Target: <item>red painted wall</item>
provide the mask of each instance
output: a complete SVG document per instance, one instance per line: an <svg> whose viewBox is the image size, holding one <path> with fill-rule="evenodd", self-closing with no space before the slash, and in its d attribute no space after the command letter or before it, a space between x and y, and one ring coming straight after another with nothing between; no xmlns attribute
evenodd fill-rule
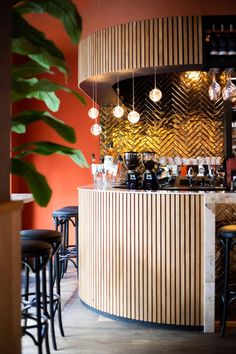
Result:
<svg viewBox="0 0 236 354"><path fill-rule="evenodd" d="M53 194L49 205L45 208L40 207L34 202L25 205L23 213L23 228L52 228L53 226L51 215L52 211L66 205L77 205L78 201L77 192L77 187L83 185L91 183L91 176L90 169L78 167L69 157L58 155L45 156L35 155L31 158L38 170L46 176L49 184L53 190ZM99 138L93 136L90 132L90 128L94 121L88 117L87 112L92 103L90 99L86 96L87 105L83 106L74 96L64 92L58 91L58 95L61 101L60 110L56 113L51 113L74 128L76 132L77 142L73 145L67 143L61 138L49 127L41 123L35 123L29 127L27 133L21 136L14 134L14 144L22 143L26 141L47 140L72 146L81 150L84 154L89 164L90 163L92 152L99 156ZM67 51L66 60L71 74L68 81L68 86L73 89L78 89L77 76L77 70L78 66L77 57L77 48L73 46L69 53ZM25 185L20 178L13 177L12 192L23 192L27 190ZM44 109L46 108L43 103L35 100L31 107L35 109L39 108ZM56 82L64 84L64 76L59 73L52 79ZM27 100L24 104L29 108Z"/></svg>
<svg viewBox="0 0 236 354"><path fill-rule="evenodd" d="M178 0L144 0L121 0L117 1L107 0L77 0L76 2L83 21L83 29L82 38L96 31L111 26L136 20L166 16L185 15L236 14L236 2L231 0L218 1L214 0ZM81 169L66 157L54 155L49 157L34 156L33 160L40 171L45 174L53 190L53 195L49 205L45 208L41 208L34 203L31 203L25 206L23 217L23 227L45 228L49 228L53 227L51 216L52 211L65 205L77 204L77 187L91 182L91 175L89 169ZM75 98L65 93L60 93L61 103L61 107L56 116L74 127L76 132L77 138L76 148L81 149L89 162L93 151L98 157L99 149L99 138L95 137L90 134L90 128L93 122L87 117L87 112L92 102L87 98L87 106L83 107ZM46 33L47 37L55 41L65 54L71 74L69 81L69 86L75 90L77 87L78 66L77 59L77 48L73 47L63 29L62 25L57 20L43 14L41 15L31 15L28 17L33 24ZM55 133L44 125L38 124L33 124L25 136L16 138L24 141L25 139L38 140L47 139L62 143L63 141L55 135ZM24 192L26 187L20 179L13 178L13 191ZM63 82L62 77L59 73L54 79L58 82ZM34 103L38 106L38 102Z"/></svg>
<svg viewBox="0 0 236 354"><path fill-rule="evenodd" d="M127 23L131 21L178 15L217 15L236 14L236 2L233 0L226 0L222 1L218 0L128 0L121 0L117 1L111 0L77 0L77 6L83 18L83 37L101 29L123 23Z"/></svg>

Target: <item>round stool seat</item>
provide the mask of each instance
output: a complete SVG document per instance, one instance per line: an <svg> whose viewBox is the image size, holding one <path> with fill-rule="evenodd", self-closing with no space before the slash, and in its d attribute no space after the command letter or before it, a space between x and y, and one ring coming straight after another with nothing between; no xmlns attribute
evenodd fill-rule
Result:
<svg viewBox="0 0 236 354"><path fill-rule="evenodd" d="M21 248L22 258L28 258L26 259L38 257L43 257L43 262L40 263L40 269L35 269L35 267L31 261L32 271L35 271L33 272L40 270L48 261L52 254L52 247L49 243L45 242L30 240L21 240Z"/></svg>
<svg viewBox="0 0 236 354"><path fill-rule="evenodd" d="M53 247L53 255L57 250L62 242L62 234L59 232L55 230L39 229L29 229L25 230L21 230L20 232L21 238L23 240L28 240L41 241L50 243Z"/></svg>
<svg viewBox="0 0 236 354"><path fill-rule="evenodd" d="M78 216L78 206L67 206L60 209L53 211L52 214L53 217L73 217Z"/></svg>
<svg viewBox="0 0 236 354"><path fill-rule="evenodd" d="M226 225L224 226L219 229L219 233L221 237L229 237L231 238L236 237L236 225L232 224L230 225Z"/></svg>

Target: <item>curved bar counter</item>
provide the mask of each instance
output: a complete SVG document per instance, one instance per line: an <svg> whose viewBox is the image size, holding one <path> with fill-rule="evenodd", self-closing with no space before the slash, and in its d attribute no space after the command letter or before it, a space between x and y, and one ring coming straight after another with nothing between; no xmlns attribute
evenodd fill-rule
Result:
<svg viewBox="0 0 236 354"><path fill-rule="evenodd" d="M183 326L203 326L205 332L214 332L215 275L215 203L236 203L236 194L220 192L186 192L158 191L153 192L139 191L132 191L121 189L96 189L89 186L79 188L80 221L79 240L79 291L81 300L95 309L112 315L130 319L154 323Z"/></svg>

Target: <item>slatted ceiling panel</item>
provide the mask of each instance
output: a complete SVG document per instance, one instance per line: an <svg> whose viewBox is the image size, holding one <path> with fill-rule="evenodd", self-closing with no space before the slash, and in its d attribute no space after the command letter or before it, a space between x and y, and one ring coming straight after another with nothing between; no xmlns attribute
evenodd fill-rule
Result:
<svg viewBox="0 0 236 354"><path fill-rule="evenodd" d="M202 64L202 18L199 16L178 16L132 22L104 29L98 32L92 34L81 41L79 47L79 83L86 79L97 75L124 70L132 70L138 68L144 68L156 66L183 65Z"/></svg>
<svg viewBox="0 0 236 354"><path fill-rule="evenodd" d="M201 220L203 209L203 195L188 195L168 194L164 195L144 193L123 193L80 190L80 296L83 301L99 310L122 317L157 323L195 326L203 325L203 255L201 250L203 246L203 224ZM88 212L93 216L89 224L86 216Z"/></svg>

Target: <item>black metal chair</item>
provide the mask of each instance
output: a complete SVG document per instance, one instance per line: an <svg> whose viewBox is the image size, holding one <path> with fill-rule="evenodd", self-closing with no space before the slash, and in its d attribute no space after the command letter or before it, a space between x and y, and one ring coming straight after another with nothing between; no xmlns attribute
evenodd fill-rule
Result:
<svg viewBox="0 0 236 354"><path fill-rule="evenodd" d="M41 241L48 242L52 247L53 252L52 256L49 260L48 265L48 272L49 296L47 302L49 305L49 318L50 318L52 341L54 349L57 350L56 338L55 331L55 317L56 311L58 314L58 322L61 335L65 336L62 322L61 305L60 275L59 266L59 250L62 243L62 234L59 232L54 230L36 229L29 229L27 230L22 230L20 234L22 240L28 240ZM56 289L54 291L54 285L56 285ZM53 265L53 260L54 262L54 268Z"/></svg>
<svg viewBox="0 0 236 354"><path fill-rule="evenodd" d="M78 210L78 206L67 206L60 209L53 211L52 216L55 224L55 228L61 232L63 236L62 246L60 250L59 257L61 265L61 276L62 278L67 270L68 261L71 261L77 269L77 275L78 273L78 225L79 219ZM70 245L69 238L69 228L71 223L74 228L74 243Z"/></svg>
<svg viewBox="0 0 236 354"><path fill-rule="evenodd" d="M49 243L29 240L21 240L21 260L25 270L25 285L24 290L22 293L22 335L28 335L38 347L38 354L42 354L43 350L42 345L45 338L46 350L47 354L50 354L48 335L48 327L47 298L46 271L46 266L52 255L52 247ZM29 287L29 273L31 270L34 275L35 280L34 285L34 292Z"/></svg>
<svg viewBox="0 0 236 354"><path fill-rule="evenodd" d="M229 306L236 298L236 284L230 282L230 276L229 278L230 270L230 254L233 249L236 245L236 225L232 224L233 225L225 225L219 229L219 236L223 247L224 257L224 280L223 289L221 295L222 306L221 315L221 335L224 336L225 332Z"/></svg>

